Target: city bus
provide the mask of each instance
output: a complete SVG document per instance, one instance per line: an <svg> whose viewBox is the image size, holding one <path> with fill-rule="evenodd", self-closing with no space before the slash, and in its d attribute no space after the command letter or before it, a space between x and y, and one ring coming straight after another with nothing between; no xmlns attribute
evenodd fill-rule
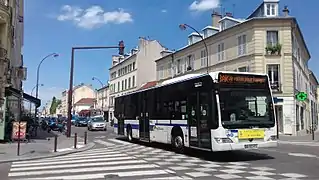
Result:
<svg viewBox="0 0 319 180"><path fill-rule="evenodd" d="M114 123L114 132L119 135L124 136L130 141L135 140L171 144L176 151L183 151L185 147L209 151L221 151L242 150L264 148L277 146L276 131L276 122L272 94L269 82L268 75L255 73L218 71L207 74L190 74L170 79L163 82L154 87L137 91L115 98Z"/></svg>

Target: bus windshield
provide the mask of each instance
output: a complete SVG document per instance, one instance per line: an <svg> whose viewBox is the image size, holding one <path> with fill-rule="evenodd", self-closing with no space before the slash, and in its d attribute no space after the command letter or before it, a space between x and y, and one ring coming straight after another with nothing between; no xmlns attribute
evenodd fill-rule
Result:
<svg viewBox="0 0 319 180"><path fill-rule="evenodd" d="M237 128L260 127L270 127L274 126L275 121L273 111L272 98L270 92L266 89L249 89L225 88L220 90L219 95L221 112L222 122L223 127L228 128Z"/></svg>

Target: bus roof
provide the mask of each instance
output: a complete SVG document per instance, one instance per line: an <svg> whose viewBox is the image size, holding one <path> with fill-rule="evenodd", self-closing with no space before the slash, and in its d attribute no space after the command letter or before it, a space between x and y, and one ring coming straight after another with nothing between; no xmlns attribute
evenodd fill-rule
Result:
<svg viewBox="0 0 319 180"><path fill-rule="evenodd" d="M257 73L247 72L243 72L225 71L214 71L216 72L211 72L208 74L188 74L174 78L166 80L159 84L153 87L148 88L131 92L129 93L118 96L119 97L123 97L128 95L137 93L152 89L169 85L189 80L194 79L205 76L210 75L214 82L217 82L219 73L224 73L239 74L256 75L267 76L267 74Z"/></svg>

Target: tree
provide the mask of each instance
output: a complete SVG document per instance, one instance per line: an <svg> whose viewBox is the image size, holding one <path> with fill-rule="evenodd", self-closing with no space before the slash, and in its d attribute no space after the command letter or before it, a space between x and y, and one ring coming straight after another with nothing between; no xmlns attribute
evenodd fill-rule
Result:
<svg viewBox="0 0 319 180"><path fill-rule="evenodd" d="M55 114L56 110L56 106L55 108L56 104L56 98L55 95L52 99L52 100L50 108L50 112L51 116L53 114Z"/></svg>

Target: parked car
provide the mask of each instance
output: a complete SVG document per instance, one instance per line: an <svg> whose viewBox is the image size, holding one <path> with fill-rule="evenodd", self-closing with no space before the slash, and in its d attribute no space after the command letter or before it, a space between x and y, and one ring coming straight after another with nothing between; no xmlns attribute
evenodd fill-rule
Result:
<svg viewBox="0 0 319 180"><path fill-rule="evenodd" d="M95 118L91 118L88 123L88 129L89 131L96 130L102 130L106 131L106 123L104 119L102 118L104 117L93 117Z"/></svg>
<svg viewBox="0 0 319 180"><path fill-rule="evenodd" d="M80 127L87 126L88 124L88 118L84 117L80 117L78 118L77 118L75 122L75 126Z"/></svg>

